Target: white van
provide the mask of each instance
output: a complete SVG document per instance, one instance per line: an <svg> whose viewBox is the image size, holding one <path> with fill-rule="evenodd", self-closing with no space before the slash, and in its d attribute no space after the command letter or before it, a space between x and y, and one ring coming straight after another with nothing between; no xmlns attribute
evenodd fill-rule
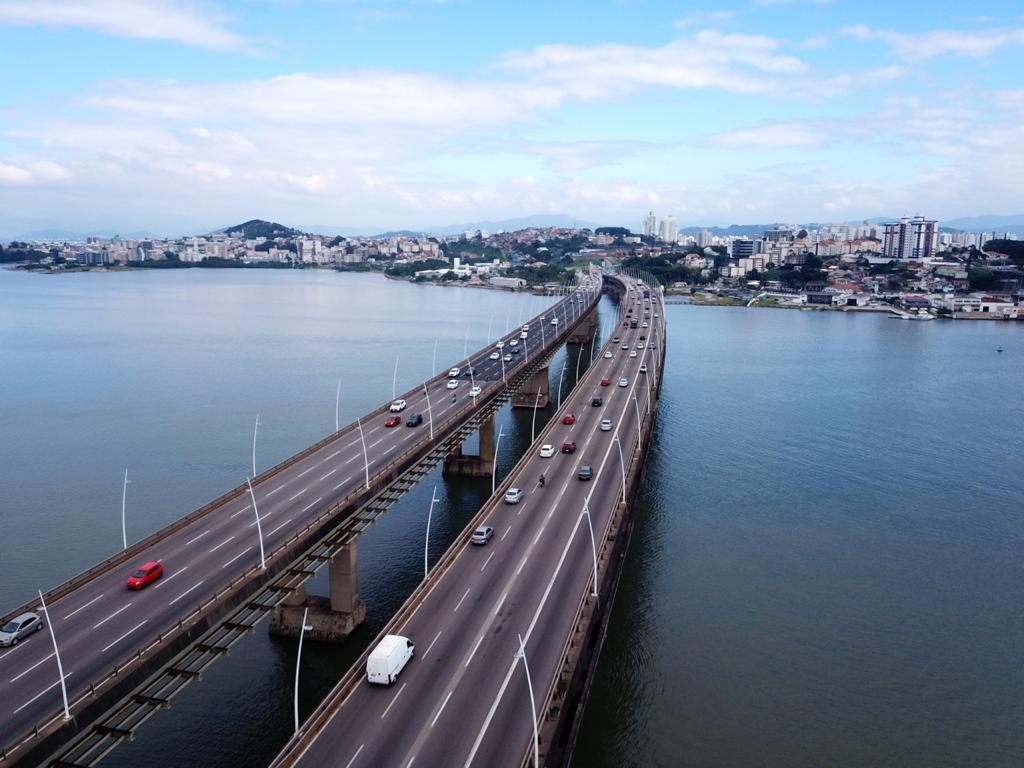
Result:
<svg viewBox="0 0 1024 768"><path fill-rule="evenodd" d="M395 635L386 635L370 654L367 660L367 681L372 684L391 685L397 680L399 674L414 655L414 643L406 637Z"/></svg>

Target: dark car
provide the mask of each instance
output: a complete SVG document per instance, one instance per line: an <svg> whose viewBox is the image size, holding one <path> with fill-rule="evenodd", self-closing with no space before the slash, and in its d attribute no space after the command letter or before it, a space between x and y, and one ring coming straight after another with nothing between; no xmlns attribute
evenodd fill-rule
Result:
<svg viewBox="0 0 1024 768"><path fill-rule="evenodd" d="M146 562L138 569L133 574L127 581L127 588L131 590L139 590L159 579L163 574L163 568L160 562Z"/></svg>
<svg viewBox="0 0 1024 768"><path fill-rule="evenodd" d="M603 405L603 398L600 396L595 396L592 398L591 405L594 407L599 407Z"/></svg>
<svg viewBox="0 0 1024 768"><path fill-rule="evenodd" d="M581 481L588 481L592 479L593 475L593 468L589 465L581 465L578 471L578 479Z"/></svg>
<svg viewBox="0 0 1024 768"><path fill-rule="evenodd" d="M575 452L577 446L575 441L567 441L563 443L563 444L561 449L563 453L570 454Z"/></svg>
<svg viewBox="0 0 1024 768"><path fill-rule="evenodd" d="M407 419L406 424L407 427L415 427L421 425L423 422L423 417L421 413L414 413Z"/></svg>
<svg viewBox="0 0 1024 768"><path fill-rule="evenodd" d="M477 375L478 371L474 366L468 366L463 373L463 376L467 377L471 377Z"/></svg>
<svg viewBox="0 0 1024 768"><path fill-rule="evenodd" d="M397 426L401 423L401 416L391 416L384 422L384 426L389 428Z"/></svg>

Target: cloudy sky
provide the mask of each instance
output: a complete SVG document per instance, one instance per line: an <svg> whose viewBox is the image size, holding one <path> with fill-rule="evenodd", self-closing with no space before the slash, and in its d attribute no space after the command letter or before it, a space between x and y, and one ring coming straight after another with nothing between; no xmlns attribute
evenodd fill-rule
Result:
<svg viewBox="0 0 1024 768"><path fill-rule="evenodd" d="M0 0L0 227L118 228L171 234L204 230L258 216L292 224L408 228L545 213L565 213L589 221L637 227L644 212L675 213L681 225L781 221L831 221L921 212L934 217L1024 213L1024 5L1011 0L753 0L700 4L646 0L516 0Z"/></svg>

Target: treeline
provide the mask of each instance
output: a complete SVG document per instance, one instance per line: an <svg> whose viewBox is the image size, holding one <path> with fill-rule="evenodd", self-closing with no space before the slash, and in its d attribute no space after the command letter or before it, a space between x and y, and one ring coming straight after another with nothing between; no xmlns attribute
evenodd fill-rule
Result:
<svg viewBox="0 0 1024 768"><path fill-rule="evenodd" d="M0 263L16 263L25 262L36 263L51 255L51 253L33 248L26 243L18 242L11 242L6 249L0 244Z"/></svg>
<svg viewBox="0 0 1024 768"><path fill-rule="evenodd" d="M1010 261L1019 266L1024 266L1024 241L1020 241L1000 239L996 239L985 242L982 250L989 254L995 252L1007 255Z"/></svg>

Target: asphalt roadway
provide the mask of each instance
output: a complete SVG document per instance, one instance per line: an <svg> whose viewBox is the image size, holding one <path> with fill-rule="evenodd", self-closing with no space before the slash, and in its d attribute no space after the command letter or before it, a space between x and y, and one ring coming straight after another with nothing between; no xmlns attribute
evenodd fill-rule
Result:
<svg viewBox="0 0 1024 768"><path fill-rule="evenodd" d="M151 546L131 562L103 573L47 607L50 619L59 649L72 712L77 699L87 697L90 685L105 678L113 667L122 665L210 597L261 560L255 513L248 493L236 497ZM471 410L476 403L469 393L474 384L486 393L501 385L503 376L542 349L544 341L551 338L551 317L557 315L560 329L564 327L565 317L586 304L579 291L529 321L528 338L516 344L521 350L510 363L490 359L491 347L472 357L473 381L459 373L457 389L449 390L443 379L409 399L400 426L385 428L386 414L361 425L363 429L343 429L336 438L314 453L254 487L265 552L270 553L333 504L359 488L394 457L420 442L429 442L430 419L437 426L458 412ZM63 717L62 694L53 644L47 628L0 652L0 746L8 747L33 729ZM160 560L165 570L162 579L140 591L128 591L125 583L138 564ZM407 416L420 412L424 423L412 429L405 425ZM507 353L509 340L520 337L521 327L504 337ZM590 288L600 290L600 278L589 277Z"/></svg>
<svg viewBox="0 0 1024 768"><path fill-rule="evenodd" d="M340 705L307 724L310 735L286 748L273 763L318 767L507 766L518 768L532 739L531 706L523 664L516 659L521 634L539 707L555 675L581 599L592 583L592 546L584 505L589 508L598 544L602 541L623 488L616 434L626 455L637 446L638 412L645 413L658 369L656 357L664 338L664 312L656 295L650 328L629 329L618 323L619 343L610 343L611 358L599 357L573 395L566 402L543 442L553 444L557 452L551 458L540 458L538 444L511 484L523 489L526 497L517 505L492 498L486 522L496 534L486 546L464 545L448 569L427 586L428 592L413 614L391 632L409 637L415 642L415 655L391 687L370 685L363 676ZM580 465L592 465L595 477L587 483L576 478ZM643 319L635 290L624 301ZM578 443L574 454L559 452L567 439ZM598 424L607 417L613 424L612 431L601 431ZM575 414L575 424L562 424L565 413ZM591 406L593 395L603 396L603 406ZM543 488L537 483L542 472L547 479Z"/></svg>

